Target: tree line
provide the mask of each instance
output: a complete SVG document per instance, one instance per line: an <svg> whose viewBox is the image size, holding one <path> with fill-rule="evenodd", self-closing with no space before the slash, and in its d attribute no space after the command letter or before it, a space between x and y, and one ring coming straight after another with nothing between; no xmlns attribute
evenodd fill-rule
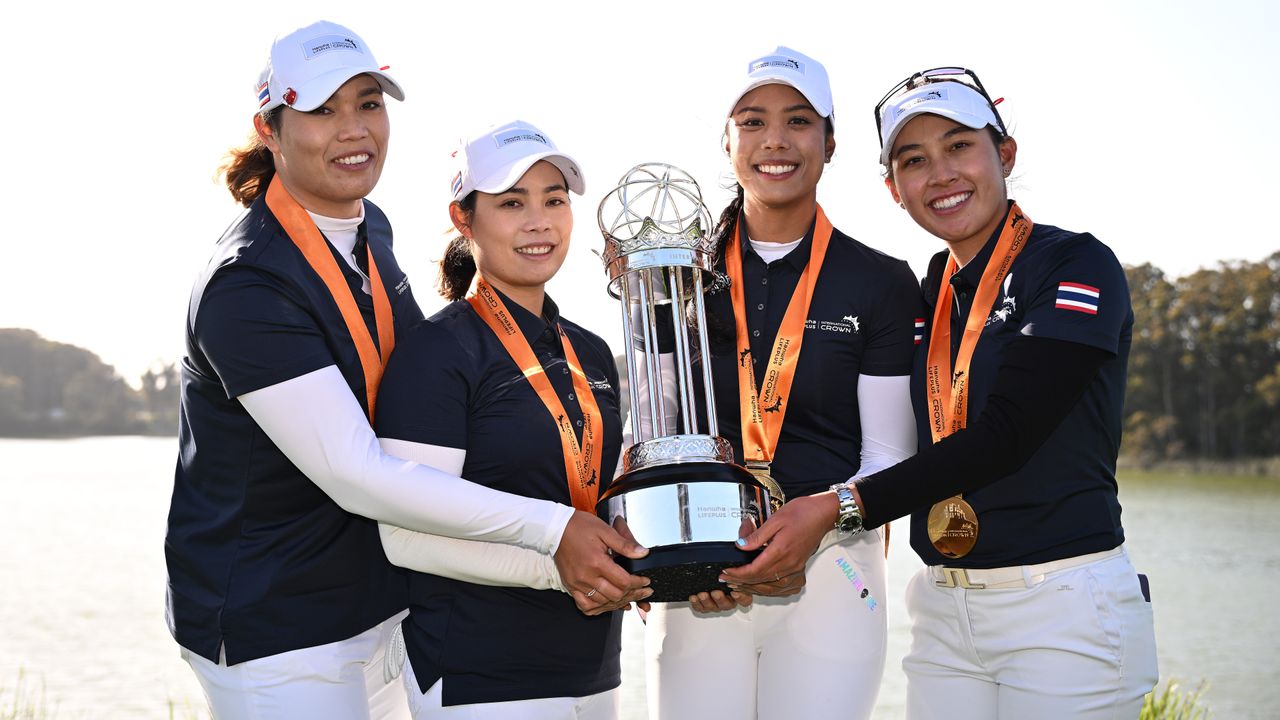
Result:
<svg viewBox="0 0 1280 720"><path fill-rule="evenodd" d="M1280 256L1278 252L1259 262L1230 261L1174 280L1152 265L1126 266L1135 316L1126 395L1123 454L1139 462L1184 459L1237 459L1280 456ZM172 363L146 371L136 390L93 353L82 348L47 340L28 329L0 329L0 436L45 436L92 434L176 433L179 374Z"/></svg>
<svg viewBox="0 0 1280 720"><path fill-rule="evenodd" d="M1135 322L1126 393L1123 453L1141 462L1183 458L1236 459L1280 456L1280 251L1259 262L1226 262L1172 281L1150 263L1126 268L1135 314Z"/></svg>
<svg viewBox="0 0 1280 720"><path fill-rule="evenodd" d="M0 329L0 437L44 437L129 434L177 434L179 389L177 368L172 364L149 369L140 379L140 389L134 389L109 365L92 352L76 346L48 340L29 329Z"/></svg>

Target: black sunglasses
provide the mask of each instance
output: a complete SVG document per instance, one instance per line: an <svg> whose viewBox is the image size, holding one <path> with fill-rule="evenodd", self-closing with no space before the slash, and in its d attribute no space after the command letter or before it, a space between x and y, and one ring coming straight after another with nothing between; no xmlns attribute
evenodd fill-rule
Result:
<svg viewBox="0 0 1280 720"><path fill-rule="evenodd" d="M970 87L980 93L987 102L998 124L998 129L1003 136L1009 134L996 107L1003 99L992 100L975 73L971 70L959 67L939 67L917 72L895 85L876 105L874 111L878 137L883 149L882 111L885 104L891 99L901 93L913 90L923 85L938 82L957 82Z"/></svg>

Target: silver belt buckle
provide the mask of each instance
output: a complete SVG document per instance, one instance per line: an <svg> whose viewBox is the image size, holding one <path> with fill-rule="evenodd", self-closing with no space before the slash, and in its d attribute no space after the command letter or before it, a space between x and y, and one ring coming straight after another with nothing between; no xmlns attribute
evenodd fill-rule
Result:
<svg viewBox="0 0 1280 720"><path fill-rule="evenodd" d="M971 583L968 577L967 570L963 568L941 567L939 569L945 578L941 580L935 580L936 585L942 587L953 588L958 587L966 589L985 589L986 583Z"/></svg>

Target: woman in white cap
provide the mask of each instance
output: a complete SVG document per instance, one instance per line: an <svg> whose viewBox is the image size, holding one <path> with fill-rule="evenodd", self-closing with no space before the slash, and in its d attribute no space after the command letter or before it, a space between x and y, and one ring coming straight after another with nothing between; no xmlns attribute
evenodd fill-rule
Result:
<svg viewBox="0 0 1280 720"><path fill-rule="evenodd" d="M566 586L588 590L621 573L606 551L631 552L633 548L597 518L562 504L503 493L382 453L370 424L383 367L399 333L422 317L392 252L390 228L382 212L363 198L374 188L386 158L389 124L383 97L404 95L359 36L343 26L321 21L277 38L257 88L255 131L249 146L233 151L223 171L232 196L248 210L224 235L191 295L183 369L180 448L166 538L169 626L204 688L215 718L362 718L407 715L395 638L408 601L404 575L385 560L375 519L420 530L515 544L554 554Z"/></svg>
<svg viewBox="0 0 1280 720"><path fill-rule="evenodd" d="M477 133L454 152L458 171L451 177L449 214L460 235L450 244L440 270L440 293L453 302L405 335L387 369L375 427L385 449L457 473L495 489L567 504L589 513L614 472L620 451L619 380L612 354L604 340L564 318L544 289L566 258L573 224L569 195L585 190L580 166L537 128L520 120ZM647 581L617 569L617 577L591 588L565 587L548 555L514 546L444 539L384 525L382 538L391 561L410 569L410 615L404 626L409 659L406 680L414 718L606 719L618 716L621 607L648 595Z"/></svg>
<svg viewBox="0 0 1280 720"><path fill-rule="evenodd" d="M737 196L720 217L718 269L728 278L728 288L709 295L706 304L719 428L741 460L774 489L775 499L805 505L812 495L863 472L878 470L907 457L916 447L907 389L916 321L922 311L919 290L909 267L835 230L817 200L818 183L836 147L831 92L826 71L819 62L784 46L751 62L729 105L724 145L737 180ZM841 534L830 521L826 533L805 549L805 563L727 596L718 591L694 596L689 603L656 604L646 618L646 645L650 715L656 718L866 718L871 713L882 677L886 640L884 541L881 533Z"/></svg>
<svg viewBox="0 0 1280 720"><path fill-rule="evenodd" d="M1110 250L1092 236L1034 222L1008 195L1006 179L1014 168L1018 147L974 72L962 68L939 68L914 74L894 87L875 109L887 187L913 220L948 246L932 259L923 289L931 309L927 345L914 362L913 385L921 452L893 468L853 480L851 489L868 528L911 513L912 545L926 565L910 582L906 603L912 622L912 647L903 664L908 677L908 718L1134 718L1157 678L1152 612L1145 578L1137 574L1125 553L1115 474L1133 318L1124 271ZM753 537L750 546L770 535L770 547L742 574L747 579L784 571L821 530L821 519ZM830 500L825 515L835 517L837 504ZM775 520L794 521L784 510Z"/></svg>

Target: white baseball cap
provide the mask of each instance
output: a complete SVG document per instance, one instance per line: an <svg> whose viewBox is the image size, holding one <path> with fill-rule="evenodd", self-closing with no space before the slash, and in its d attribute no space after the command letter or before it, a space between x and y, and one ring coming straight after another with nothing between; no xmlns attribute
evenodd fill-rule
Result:
<svg viewBox="0 0 1280 720"><path fill-rule="evenodd" d="M582 196L585 189L584 178L577 162L559 150L550 138L531 124L520 120L515 120L504 124L493 126L468 140L461 141L460 146L452 155L455 161L455 170L451 178L451 192L454 200L461 200L474 191L495 194L509 190L537 161L546 160L556 166L564 176L570 190Z"/></svg>
<svg viewBox="0 0 1280 720"><path fill-rule="evenodd" d="M369 74L377 80L384 93L398 100L404 100L404 91L386 72L386 67L378 65L371 51L361 38L349 29L331 22L319 21L276 38L272 45L267 65L260 75L257 87L258 112L263 112L284 104L305 113L321 106L346 82L357 75Z"/></svg>
<svg viewBox="0 0 1280 720"><path fill-rule="evenodd" d="M881 162L887 165L896 136L910 119L919 114L929 113L944 117L976 130L990 125L1003 132L1003 127L993 110L991 101L976 89L962 82L950 81L936 81L925 83L902 94L885 101L880 111L881 153Z"/></svg>
<svg viewBox="0 0 1280 720"><path fill-rule="evenodd" d="M769 84L784 84L792 87L801 93L819 115L834 122L832 95L827 71L821 63L803 54L784 46L779 46L771 53L754 59L748 64L746 80L729 103L728 116L732 115L733 110L742 97L755 88Z"/></svg>

